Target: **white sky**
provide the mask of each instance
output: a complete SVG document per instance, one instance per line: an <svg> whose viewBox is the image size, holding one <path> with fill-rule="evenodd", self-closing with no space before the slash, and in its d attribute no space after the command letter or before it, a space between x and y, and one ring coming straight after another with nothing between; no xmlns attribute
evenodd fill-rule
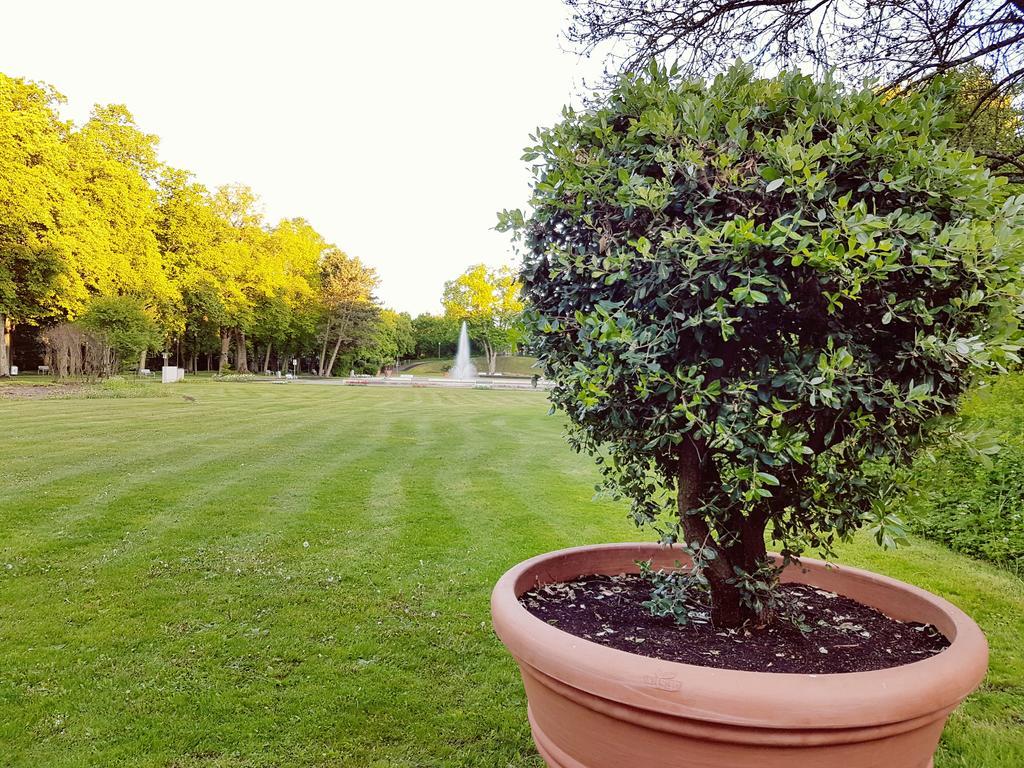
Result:
<svg viewBox="0 0 1024 768"><path fill-rule="evenodd" d="M580 92L583 77L599 69L565 50L560 36L565 12L561 0L392 0L385 2L178 0L174 2L32 1L4 6L0 72L51 83L69 98L66 116L81 123L94 103L125 103L143 130L160 136L163 161L190 170L209 187L234 181L251 185L262 198L269 219L303 215L329 240L377 269L383 281L378 295L389 306L414 313L439 310L443 283L474 263L502 264L512 260L506 236L492 231L498 209L525 205L528 179L519 156L534 128L557 120L561 106Z"/></svg>

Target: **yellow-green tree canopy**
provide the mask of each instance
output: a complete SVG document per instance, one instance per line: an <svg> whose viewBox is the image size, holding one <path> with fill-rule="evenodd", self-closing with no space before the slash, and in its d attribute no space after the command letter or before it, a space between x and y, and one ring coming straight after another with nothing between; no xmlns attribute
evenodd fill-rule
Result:
<svg viewBox="0 0 1024 768"><path fill-rule="evenodd" d="M482 345L488 361L488 371L494 374L497 354L515 345L522 337L522 315L524 304L520 296L521 284L509 268L488 269L483 263L468 268L463 274L445 284L442 301L447 318L457 322L466 321L471 337Z"/></svg>
<svg viewBox="0 0 1024 768"><path fill-rule="evenodd" d="M362 341L373 335L380 311L374 292L380 283L375 270L366 266L357 258L349 256L339 249L332 247L325 251L320 261L320 297L325 317L321 351L319 361L319 370L322 375L331 375L339 354L354 350Z"/></svg>
<svg viewBox="0 0 1024 768"><path fill-rule="evenodd" d="M144 334L147 342L139 351L141 367L147 350L171 349L193 368L200 356L217 354L220 367L247 371L251 352L258 354L263 368L284 368L293 357L319 358L319 370L330 370L340 352L350 356L360 346L379 348L380 309L372 294L378 282L374 271L331 244L306 220L294 216L275 224L265 221L257 193L243 185L226 185L210 191L185 171L159 162L157 136L142 131L125 105L95 106L88 121L77 127L59 117L62 98L52 87L0 75L0 329L0 376L8 373L7 331L16 323L61 323L86 317L93 338L102 324L115 317L110 308L133 308L157 324L160 339ZM70 325L63 336L78 338Z"/></svg>
<svg viewBox="0 0 1024 768"><path fill-rule="evenodd" d="M65 218L73 200L68 186L67 125L59 120L55 109L62 97L53 89L0 74L0 377L9 373L6 336L12 323L35 321L55 313L60 305L61 286L59 280L65 264L58 224Z"/></svg>

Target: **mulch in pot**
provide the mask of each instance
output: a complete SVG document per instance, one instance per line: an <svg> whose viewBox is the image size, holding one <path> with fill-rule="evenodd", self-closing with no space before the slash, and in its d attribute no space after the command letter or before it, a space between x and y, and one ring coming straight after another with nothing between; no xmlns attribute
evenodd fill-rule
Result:
<svg viewBox="0 0 1024 768"><path fill-rule="evenodd" d="M651 584L635 573L613 576L585 576L570 582L546 585L521 595L520 602L531 614L568 633L605 646L645 656L706 667L764 672L818 674L867 671L895 667L927 658L947 648L950 643L934 626L896 620L854 600L806 585L785 584L781 587L783 598L803 615L803 627L782 619L767 625L728 630L716 629L708 623L680 626L672 617L654 617L642 604L650 598Z"/></svg>

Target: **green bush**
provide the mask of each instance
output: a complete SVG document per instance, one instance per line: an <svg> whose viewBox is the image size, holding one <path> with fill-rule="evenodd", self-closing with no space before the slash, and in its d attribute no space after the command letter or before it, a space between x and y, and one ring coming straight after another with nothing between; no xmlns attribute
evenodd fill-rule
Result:
<svg viewBox="0 0 1024 768"><path fill-rule="evenodd" d="M572 445L597 457L611 491L630 499L635 520L658 526L663 540L683 544L695 566L677 579L683 613L726 627L777 614L777 567L765 552L765 533L788 561L810 550L830 554L833 544L866 524L886 544L902 530L890 507L902 497L902 479L929 427L954 410L972 380L1017 359L1014 281L1024 254L1024 198L1007 197L1004 182L980 167L973 155L949 148L952 121L935 92L893 97L789 73L762 80L741 64L709 82L689 82L653 65L646 74L625 79L587 112L565 111L561 123L539 132L524 158L535 165L531 211L504 211L498 225L515 233L523 250L522 279L540 358L555 386L550 397L570 420Z"/></svg>
<svg viewBox="0 0 1024 768"><path fill-rule="evenodd" d="M158 347L162 340L158 326L139 300L125 296L97 297L78 321L81 326L99 335L115 356L111 369L115 372L121 368L133 369L137 366L141 354Z"/></svg>
<svg viewBox="0 0 1024 768"><path fill-rule="evenodd" d="M1003 448L987 460L980 460L963 447L953 444L940 450L933 461L919 461L917 465L916 492L909 505L908 516L911 528L916 532L941 542L960 552L992 561L1020 572L1024 566L1024 415L1024 375L1015 374L998 378L991 386L973 392L964 405L965 427L969 430L988 432L997 437Z"/></svg>

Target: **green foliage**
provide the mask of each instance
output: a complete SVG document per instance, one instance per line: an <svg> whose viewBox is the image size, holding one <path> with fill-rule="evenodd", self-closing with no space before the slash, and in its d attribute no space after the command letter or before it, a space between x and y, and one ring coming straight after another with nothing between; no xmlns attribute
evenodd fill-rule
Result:
<svg viewBox="0 0 1024 768"><path fill-rule="evenodd" d="M320 259L320 298L324 309L323 344L318 368L322 375L333 375L337 361L341 360L343 370L346 363L351 367L361 350L374 347L377 343L374 339L380 327L381 309L374 295L379 282L375 270L366 266L356 257L352 257L336 248L329 248ZM333 348L328 358L325 353L333 340Z"/></svg>
<svg viewBox="0 0 1024 768"><path fill-rule="evenodd" d="M19 321L38 320L47 314L46 304L53 294L56 280L64 264L55 253L47 249L36 249L26 245L9 243L0 247L0 315L8 315Z"/></svg>
<svg viewBox="0 0 1024 768"><path fill-rule="evenodd" d="M68 180L79 210L77 216L61 226L63 240L69 252L68 289L61 304L71 318L82 312L96 294L108 295L129 294L143 298L148 306L177 301L177 294L164 269L155 230L157 215L157 194L153 186L158 166L156 155L157 138L139 130L130 112L122 105L97 105L85 125L69 134L67 141L69 160Z"/></svg>
<svg viewBox="0 0 1024 768"><path fill-rule="evenodd" d="M454 356L459 332L459 325L450 317L443 315L433 315L429 313L422 313L412 320L412 324L414 339L414 353L416 357L425 358Z"/></svg>
<svg viewBox="0 0 1024 768"><path fill-rule="evenodd" d="M352 366L360 371L375 374L383 368L395 365L398 360L410 356L414 348L414 341L412 321L408 313L400 313L385 309L380 312L369 331L368 340L358 348L353 357Z"/></svg>
<svg viewBox="0 0 1024 768"><path fill-rule="evenodd" d="M78 322L82 326L98 335L115 353L122 365L132 365L137 363L141 353L158 348L162 341L159 329L153 319L147 314L139 300L126 297L107 297L94 300L80 318Z"/></svg>
<svg viewBox="0 0 1024 768"><path fill-rule="evenodd" d="M974 453L960 443L944 444L931 455L919 459L915 466L914 491L909 508L908 521L912 530L946 544L955 550L1009 567L1020 573L1024 567L1024 422L1024 376L1018 373L1000 377L987 386L973 391L963 405L964 430L998 438L1000 446L990 457Z"/></svg>
<svg viewBox="0 0 1024 768"><path fill-rule="evenodd" d="M1019 103L1024 90L1020 84L1001 85L992 71L975 65L968 65L937 76L935 86L941 91L958 126L951 134L950 141L955 148L973 151L988 162L995 172L1009 177L1017 187L1014 192L1020 193L1019 186L1024 176L1024 116Z"/></svg>
<svg viewBox="0 0 1024 768"><path fill-rule="evenodd" d="M498 226L515 232L524 247L523 285L546 374L556 382L551 399L572 421L572 445L598 456L611 492L629 497L637 523L656 523L665 541L682 541L695 557L694 577L707 577L717 622L736 623L756 612L757 596L744 587L765 571L764 530L787 559L811 549L825 553L867 522L884 543L900 531L890 504L900 496L900 475L934 418L951 411L974 376L1017 360L1016 300L1007 288L1021 269L1024 199L1006 196L1004 184L944 140L952 123L936 93L889 97L791 73L759 80L742 64L711 82L682 82L653 65L644 76L623 79L601 104L583 113L566 109L563 122L538 134L524 157L535 165L532 213L503 212Z"/></svg>

